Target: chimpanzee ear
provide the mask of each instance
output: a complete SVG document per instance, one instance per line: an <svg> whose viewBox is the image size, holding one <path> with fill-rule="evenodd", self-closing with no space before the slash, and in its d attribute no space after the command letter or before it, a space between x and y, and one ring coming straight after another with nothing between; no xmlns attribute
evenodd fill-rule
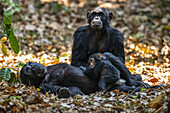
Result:
<svg viewBox="0 0 170 113"><path fill-rule="evenodd" d="M113 16L112 12L109 12L109 16L110 20L114 17Z"/></svg>
<svg viewBox="0 0 170 113"><path fill-rule="evenodd" d="M101 60L103 56L102 54L98 54L97 56L99 60L100 59Z"/></svg>
<svg viewBox="0 0 170 113"><path fill-rule="evenodd" d="M88 18L90 13L92 12L88 11L87 14L87 18Z"/></svg>

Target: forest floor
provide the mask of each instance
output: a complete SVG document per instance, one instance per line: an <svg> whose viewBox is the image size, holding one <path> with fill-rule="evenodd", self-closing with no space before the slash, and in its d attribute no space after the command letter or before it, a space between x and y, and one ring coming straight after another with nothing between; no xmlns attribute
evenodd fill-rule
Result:
<svg viewBox="0 0 170 113"><path fill-rule="evenodd" d="M136 92L132 94L121 92L117 90L105 93L101 92L97 92L89 95L78 95L74 97L59 99L55 95L47 93L45 95L37 91L40 90L33 87L27 87L24 85L19 83L11 85L5 82L0 82L0 112L68 112L137 112L141 113L145 112L152 113L167 112L170 104L170 61L170 14L166 11L167 9L154 0L141 0L137 2L136 0L122 0L122 2L117 3L113 2L107 3L101 2L100 6L108 7L109 11L113 12L114 18L111 23L114 27L118 29L123 33L125 41L126 65L133 74L140 74L145 82L151 85L155 85L162 84L159 89L144 89L140 92ZM68 7L58 5L55 3L47 3L26 1L18 0L22 9L14 15L12 23L15 33L18 38L21 50L20 50L19 54L14 54L8 42L5 43L8 48L8 55L4 56L0 50L0 69L5 68L10 68L15 75L18 75L22 65L29 61L40 63L46 66L58 63L66 63L70 64L71 52L74 31L79 27L87 24L86 15L87 11L92 8L82 7L81 1L79 5L73 3Z"/></svg>

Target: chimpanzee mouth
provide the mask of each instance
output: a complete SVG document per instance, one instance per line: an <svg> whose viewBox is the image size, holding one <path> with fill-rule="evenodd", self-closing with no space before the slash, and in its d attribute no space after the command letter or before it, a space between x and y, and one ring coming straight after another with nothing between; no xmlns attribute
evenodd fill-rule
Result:
<svg viewBox="0 0 170 113"><path fill-rule="evenodd" d="M41 75L43 74L40 69L37 74L37 76L41 77Z"/></svg>
<svg viewBox="0 0 170 113"><path fill-rule="evenodd" d="M44 77L47 72L47 70L45 69L41 70L38 70L37 76L40 77Z"/></svg>
<svg viewBox="0 0 170 113"><path fill-rule="evenodd" d="M96 25L92 25L92 28L96 31L97 30L101 30L102 29L102 25L98 25L94 24Z"/></svg>
<svg viewBox="0 0 170 113"><path fill-rule="evenodd" d="M101 26L101 24L99 23L93 23L92 26Z"/></svg>

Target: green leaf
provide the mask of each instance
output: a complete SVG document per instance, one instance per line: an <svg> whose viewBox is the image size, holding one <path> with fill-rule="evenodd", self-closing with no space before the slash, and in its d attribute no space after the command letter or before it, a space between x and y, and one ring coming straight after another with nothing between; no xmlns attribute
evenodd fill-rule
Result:
<svg viewBox="0 0 170 113"><path fill-rule="evenodd" d="M11 76L10 77L11 71L9 68L4 68L0 70L0 77L3 79L1 80L6 82L10 80Z"/></svg>
<svg viewBox="0 0 170 113"><path fill-rule="evenodd" d="M11 86L12 85L16 83L17 83L17 78L16 74L12 72L11 75L11 76L8 82Z"/></svg>
<svg viewBox="0 0 170 113"><path fill-rule="evenodd" d="M9 36L11 28L11 27L10 23L9 25L7 24L3 24L4 34L5 34L7 35L5 36ZM8 38L9 37L7 37L7 38Z"/></svg>
<svg viewBox="0 0 170 113"><path fill-rule="evenodd" d="M133 99L136 100L137 96L132 96Z"/></svg>
<svg viewBox="0 0 170 113"><path fill-rule="evenodd" d="M3 21L5 24L11 24L11 22L13 14L12 10L7 10L9 11L4 12L4 16Z"/></svg>
<svg viewBox="0 0 170 113"><path fill-rule="evenodd" d="M4 44L3 42L2 45L2 51L4 55L7 55L7 49Z"/></svg>
<svg viewBox="0 0 170 113"><path fill-rule="evenodd" d="M17 100L21 100L22 99L21 96L14 96Z"/></svg>
<svg viewBox="0 0 170 113"><path fill-rule="evenodd" d="M141 91L147 90L146 89L146 88L142 88Z"/></svg>
<svg viewBox="0 0 170 113"><path fill-rule="evenodd" d="M14 34L12 28L8 37L9 41L10 44L15 53L18 54L19 52L19 46L18 41L15 35Z"/></svg>
<svg viewBox="0 0 170 113"><path fill-rule="evenodd" d="M170 26L169 25L165 25L164 28L168 30L170 30Z"/></svg>
<svg viewBox="0 0 170 113"><path fill-rule="evenodd" d="M39 88L37 88L37 91L41 91L41 89Z"/></svg>

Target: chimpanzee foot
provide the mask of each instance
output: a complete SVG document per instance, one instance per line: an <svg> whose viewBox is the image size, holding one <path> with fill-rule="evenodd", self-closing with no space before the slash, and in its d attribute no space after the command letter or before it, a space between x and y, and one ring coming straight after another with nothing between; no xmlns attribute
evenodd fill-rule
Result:
<svg viewBox="0 0 170 113"><path fill-rule="evenodd" d="M135 83L139 84L134 86L144 86L144 88L150 88L151 86L147 83L145 83L141 81L135 81Z"/></svg>
<svg viewBox="0 0 170 113"><path fill-rule="evenodd" d="M148 83L144 83L143 81L143 86L146 88L150 88L151 87Z"/></svg>
<svg viewBox="0 0 170 113"><path fill-rule="evenodd" d="M58 98L66 98L70 97L70 90L68 88L64 87L62 88L60 88L57 94L58 94Z"/></svg>

